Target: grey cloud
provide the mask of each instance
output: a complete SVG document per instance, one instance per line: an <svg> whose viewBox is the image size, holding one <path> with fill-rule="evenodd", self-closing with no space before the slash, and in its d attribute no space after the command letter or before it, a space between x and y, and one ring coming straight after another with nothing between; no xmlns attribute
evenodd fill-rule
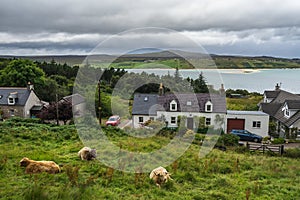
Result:
<svg viewBox="0 0 300 200"><path fill-rule="evenodd" d="M222 29L228 31L233 30L237 30L299 26L300 24L299 12L300 8L298 1L288 0L284 2L277 0L269 1L265 0L241 1L236 0L218 1L197 1L195 0L187 2L177 0L169 1L132 1L134 0L124 1L120 0L114 1L98 1L94 0L84 1L73 1L69 0L57 1L23 0L24 1L10 0L2 0L0 11L0 31L13 32L39 32L43 31L56 32L83 33L115 33L132 28L150 26L155 26L175 29L178 31L196 31L213 28Z"/></svg>

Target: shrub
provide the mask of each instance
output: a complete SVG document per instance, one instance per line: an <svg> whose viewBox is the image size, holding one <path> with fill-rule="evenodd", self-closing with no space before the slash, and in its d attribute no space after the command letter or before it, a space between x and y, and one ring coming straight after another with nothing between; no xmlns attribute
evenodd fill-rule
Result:
<svg viewBox="0 0 300 200"><path fill-rule="evenodd" d="M284 150L284 155L285 157L296 158L300 158L300 149L298 148L290 148L292 149L288 149Z"/></svg>
<svg viewBox="0 0 300 200"><path fill-rule="evenodd" d="M276 138L271 142L274 144L284 144L285 141L284 138Z"/></svg>
<svg viewBox="0 0 300 200"><path fill-rule="evenodd" d="M218 140L217 145L222 146L222 145L229 146L237 146L239 141L239 137L235 135L231 134L223 134L223 136L222 134Z"/></svg>

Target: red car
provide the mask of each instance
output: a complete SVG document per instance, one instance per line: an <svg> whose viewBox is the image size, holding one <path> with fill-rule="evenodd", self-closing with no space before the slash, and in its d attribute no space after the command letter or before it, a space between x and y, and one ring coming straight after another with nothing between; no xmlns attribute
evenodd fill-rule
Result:
<svg viewBox="0 0 300 200"><path fill-rule="evenodd" d="M120 123L120 117L116 115L112 116L106 121L106 126L118 126Z"/></svg>

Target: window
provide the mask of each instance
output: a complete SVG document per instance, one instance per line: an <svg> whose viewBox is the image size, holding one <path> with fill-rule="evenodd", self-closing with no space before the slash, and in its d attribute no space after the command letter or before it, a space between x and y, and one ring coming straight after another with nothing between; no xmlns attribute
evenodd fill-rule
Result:
<svg viewBox="0 0 300 200"><path fill-rule="evenodd" d="M172 100L170 104L170 111L177 111L177 102L174 100Z"/></svg>
<svg viewBox="0 0 300 200"><path fill-rule="evenodd" d="M286 107L285 111L285 115L286 117L290 117L290 113L288 109Z"/></svg>
<svg viewBox="0 0 300 200"><path fill-rule="evenodd" d="M176 117L171 117L171 124L176 124Z"/></svg>
<svg viewBox="0 0 300 200"><path fill-rule="evenodd" d="M213 103L212 105L211 101L207 101L209 102L206 102L205 107L205 112L212 112L213 108Z"/></svg>
<svg viewBox="0 0 300 200"><path fill-rule="evenodd" d="M143 121L143 117L139 117L139 123L143 123L144 119Z"/></svg>
<svg viewBox="0 0 300 200"><path fill-rule="evenodd" d="M10 111L10 116L15 116L15 111L16 110L12 109Z"/></svg>
<svg viewBox="0 0 300 200"><path fill-rule="evenodd" d="M206 109L207 111L211 111L211 105L207 105Z"/></svg>
<svg viewBox="0 0 300 200"><path fill-rule="evenodd" d="M150 117L150 120L153 121L154 121L154 117Z"/></svg>
<svg viewBox="0 0 300 200"><path fill-rule="evenodd" d="M205 124L208 126L211 125L211 118L206 118L205 120Z"/></svg>
<svg viewBox="0 0 300 200"><path fill-rule="evenodd" d="M14 105L15 103L15 99L10 97L8 99L8 104L10 105Z"/></svg>
<svg viewBox="0 0 300 200"><path fill-rule="evenodd" d="M187 101L187 106L191 106L192 104L192 102L191 101Z"/></svg>
<svg viewBox="0 0 300 200"><path fill-rule="evenodd" d="M261 126L261 121L253 121L253 128L260 128Z"/></svg>

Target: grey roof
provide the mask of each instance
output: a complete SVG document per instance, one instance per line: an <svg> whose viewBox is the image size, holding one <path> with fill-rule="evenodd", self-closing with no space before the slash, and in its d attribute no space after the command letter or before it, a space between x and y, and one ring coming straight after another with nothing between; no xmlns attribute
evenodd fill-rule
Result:
<svg viewBox="0 0 300 200"><path fill-rule="evenodd" d="M67 96L63 97L63 99L67 101L72 103L73 107L74 105L78 105L85 102L85 98L81 95L77 93Z"/></svg>
<svg viewBox="0 0 300 200"><path fill-rule="evenodd" d="M158 107L157 103L158 95L156 94L142 94L138 93L134 95L134 100L133 104L132 113L134 115L156 115L157 107Z"/></svg>
<svg viewBox="0 0 300 200"><path fill-rule="evenodd" d="M284 112L282 110L283 106L279 109L278 110L274 116L274 118L275 118L279 121L285 125L289 127L294 124L294 123L300 119L300 110L297 112L292 116L288 118L284 116Z"/></svg>
<svg viewBox="0 0 300 200"><path fill-rule="evenodd" d="M286 102L288 106L289 109L300 109L300 100L286 100Z"/></svg>
<svg viewBox="0 0 300 200"><path fill-rule="evenodd" d="M281 90L274 90L272 91L265 91L264 93L267 98L273 98L277 97L277 96L280 91Z"/></svg>
<svg viewBox="0 0 300 200"><path fill-rule="evenodd" d="M8 98L11 93L15 93L17 94L17 98L15 104L13 105L20 106L24 106L26 103L30 94L31 90L26 89L28 88L12 87L0 87L0 105L8 105Z"/></svg>
<svg viewBox="0 0 300 200"><path fill-rule="evenodd" d="M269 103L283 103L287 100L300 100L300 96L297 95L283 90L280 90L277 96L278 97L274 97L276 98L272 100L273 101Z"/></svg>
<svg viewBox="0 0 300 200"><path fill-rule="evenodd" d="M163 106L160 108L166 111L170 111L170 105L171 101L175 100L177 103L177 111L182 112L205 112L205 105L208 101L212 101L213 107L212 113L226 113L226 101L225 96L216 94L199 93L195 94L190 93L184 94L180 93L182 94L168 94L161 96L158 97L158 104ZM191 102L190 106L189 104L188 106L187 102Z"/></svg>
<svg viewBox="0 0 300 200"><path fill-rule="evenodd" d="M231 110L227 110L227 114L242 115L255 115L268 116L268 114L264 112L260 111L245 111Z"/></svg>
<svg viewBox="0 0 300 200"><path fill-rule="evenodd" d="M266 113L270 115L270 116L274 116L278 110L282 105L281 103L261 103L260 106L261 110Z"/></svg>

